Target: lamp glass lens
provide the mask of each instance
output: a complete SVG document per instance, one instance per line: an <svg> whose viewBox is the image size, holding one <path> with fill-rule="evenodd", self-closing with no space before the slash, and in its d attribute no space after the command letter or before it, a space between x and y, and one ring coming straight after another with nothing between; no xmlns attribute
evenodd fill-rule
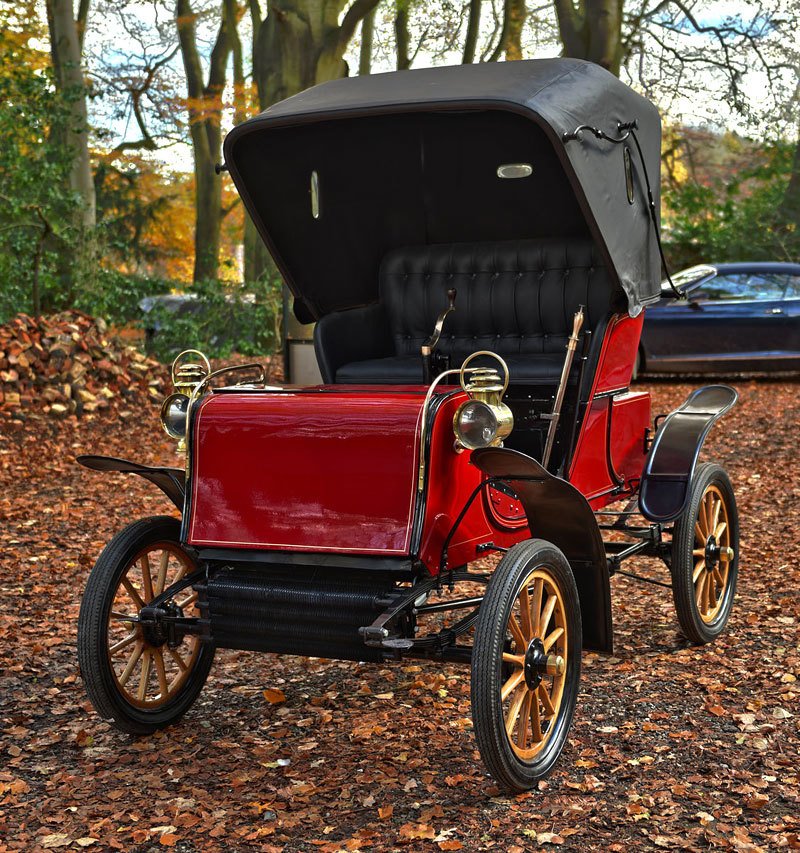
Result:
<svg viewBox="0 0 800 853"><path fill-rule="evenodd" d="M476 401L465 404L459 413L457 424L459 441L468 449L475 449L489 446L497 434L498 424L496 416L486 404Z"/></svg>
<svg viewBox="0 0 800 853"><path fill-rule="evenodd" d="M162 419L166 430L169 435L175 438L182 438L185 434L189 398L183 394L172 394L165 402L162 409Z"/></svg>

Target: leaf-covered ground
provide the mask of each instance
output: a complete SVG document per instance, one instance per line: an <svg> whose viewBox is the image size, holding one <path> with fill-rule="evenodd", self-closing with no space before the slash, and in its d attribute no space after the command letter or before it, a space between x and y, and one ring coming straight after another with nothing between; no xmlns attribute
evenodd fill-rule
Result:
<svg viewBox="0 0 800 853"><path fill-rule="evenodd" d="M479 762L470 726L468 669L430 664L374 666L220 651L205 692L181 724L154 737L135 739L113 731L97 717L85 699L76 665L76 620L83 583L95 558L111 534L135 518L169 511L158 492L141 482L85 472L71 460L79 452L103 452L161 464L173 462L172 448L158 427L155 411L75 423L34 420L14 428L6 421L0 447L0 850L88 849L212 851L217 850L528 850L536 848L571 850L709 849L766 850L800 848L800 630L800 573L797 556L800 501L796 451L800 409L796 382L738 381L741 403L714 431L704 454L727 465L735 483L742 521L741 568L736 606L725 638L705 648L689 647L678 633L670 591L617 576L613 582L616 652L613 658L587 654L575 725L558 768L534 793L514 798L499 795ZM656 413L676 406L693 386L662 381L650 384ZM658 564L639 561L635 569L665 578Z"/></svg>

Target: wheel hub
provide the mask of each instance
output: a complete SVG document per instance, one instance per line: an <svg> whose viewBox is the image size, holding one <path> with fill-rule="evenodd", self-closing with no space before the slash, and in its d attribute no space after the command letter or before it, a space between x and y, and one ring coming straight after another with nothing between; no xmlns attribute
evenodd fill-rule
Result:
<svg viewBox="0 0 800 853"><path fill-rule="evenodd" d="M160 606L153 607L147 606L141 609L139 616L139 625L143 639L150 647L157 648L171 640L170 633L172 626L168 620L183 617L183 611L173 600Z"/></svg>
<svg viewBox="0 0 800 853"><path fill-rule="evenodd" d="M734 553L732 548L728 547L720 546L715 537L712 533L706 541L704 559L709 570L714 568L719 562L725 560L729 561L733 559Z"/></svg>
<svg viewBox="0 0 800 853"><path fill-rule="evenodd" d="M537 689L542 680L543 675L562 675L565 670L565 662L562 656L553 654L546 654L541 638L534 638L529 644L525 653L524 666L525 681L528 689L532 691Z"/></svg>

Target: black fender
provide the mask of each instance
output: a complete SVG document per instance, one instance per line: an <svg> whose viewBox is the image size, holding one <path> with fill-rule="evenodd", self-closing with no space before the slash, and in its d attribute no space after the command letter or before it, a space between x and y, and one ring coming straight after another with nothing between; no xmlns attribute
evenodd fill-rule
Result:
<svg viewBox="0 0 800 853"><path fill-rule="evenodd" d="M580 597L584 648L613 653L613 636L609 569L601 532L591 507L583 494L568 482L548 472L534 459L520 452L504 448L486 448L473 451L471 462L490 477L502 479L517 494L526 514L532 535L549 541L563 552L572 567Z"/></svg>
<svg viewBox="0 0 800 853"><path fill-rule="evenodd" d="M639 507L644 517L652 521L661 523L673 521L683 513L690 499L690 487L700 451L713 424L733 407L738 399L738 392L726 385L710 385L694 391L682 405L667 415L657 432L647 457L640 486Z"/></svg>
<svg viewBox="0 0 800 853"><path fill-rule="evenodd" d="M76 458L77 462L88 469L104 472L119 472L136 474L153 483L169 498L179 511L183 512L185 493L185 473L183 469L167 467L151 467L127 460L107 456L83 455Z"/></svg>

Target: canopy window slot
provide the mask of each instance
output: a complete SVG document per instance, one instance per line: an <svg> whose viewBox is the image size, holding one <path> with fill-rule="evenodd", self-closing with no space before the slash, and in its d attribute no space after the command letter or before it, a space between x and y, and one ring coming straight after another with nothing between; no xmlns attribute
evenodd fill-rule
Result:
<svg viewBox="0 0 800 853"><path fill-rule="evenodd" d="M529 177L533 171L531 163L508 163L499 165L497 169L497 176L501 179L516 179Z"/></svg>
<svg viewBox="0 0 800 853"><path fill-rule="evenodd" d="M320 196L319 179L318 172L315 170L311 172L310 181L311 214L314 219L319 219L321 215Z"/></svg>

